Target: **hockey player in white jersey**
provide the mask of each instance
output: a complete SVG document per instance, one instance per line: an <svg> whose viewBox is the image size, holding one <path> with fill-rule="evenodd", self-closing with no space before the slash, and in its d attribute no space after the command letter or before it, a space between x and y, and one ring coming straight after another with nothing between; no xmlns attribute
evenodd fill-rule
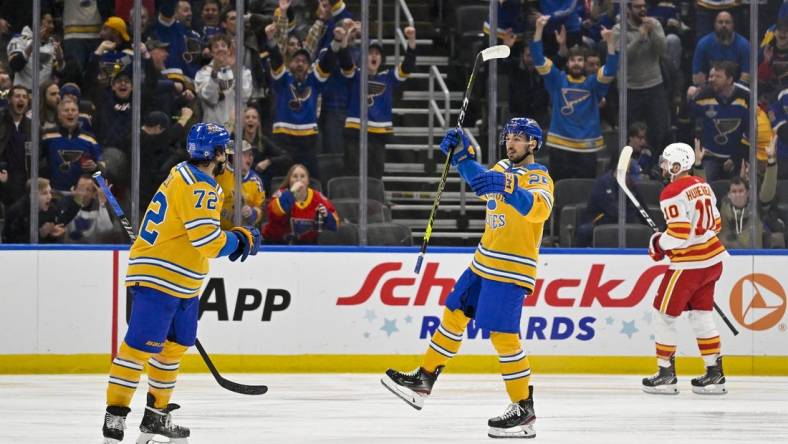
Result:
<svg viewBox="0 0 788 444"><path fill-rule="evenodd" d="M655 233L649 241L649 255L656 261L661 261L666 255L671 263L664 275L653 305L657 312L655 338L657 359L659 370L656 375L643 379L642 386L644 392L659 394L678 394L675 366L675 356L677 340L676 320L686 310L696 337L698 346L706 367L706 374L691 381L693 392L700 394L726 394L725 381L722 365L720 337L712 315L714 287L722 272L722 261L728 254L717 236L720 230L720 215L717 208L717 200L710 186L702 178L689 175L695 161L695 152L688 144L674 143L666 147L659 163L664 175L669 175L671 181L660 194L660 206L667 224L665 233Z"/></svg>

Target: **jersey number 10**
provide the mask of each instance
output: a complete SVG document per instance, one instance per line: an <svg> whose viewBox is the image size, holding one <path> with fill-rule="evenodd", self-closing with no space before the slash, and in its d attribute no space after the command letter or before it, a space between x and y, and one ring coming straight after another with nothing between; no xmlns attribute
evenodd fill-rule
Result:
<svg viewBox="0 0 788 444"><path fill-rule="evenodd" d="M713 210L713 205L711 199L699 199L695 201L695 209L699 216L695 228L695 234L699 236L709 230L713 230L715 226L715 222ZM664 209L664 215L667 222L679 216L679 210L677 205L670 205Z"/></svg>

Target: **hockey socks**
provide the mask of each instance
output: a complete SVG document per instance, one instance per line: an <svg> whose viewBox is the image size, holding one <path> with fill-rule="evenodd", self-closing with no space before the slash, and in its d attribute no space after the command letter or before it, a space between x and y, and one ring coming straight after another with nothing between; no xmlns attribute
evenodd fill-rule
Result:
<svg viewBox="0 0 788 444"><path fill-rule="evenodd" d="M493 345L498 353L502 377L506 386L506 389L512 403L516 403L522 400L529 398L529 385L531 371L529 361L525 352L522 348L518 335L513 333L506 333L494 332L490 334Z"/></svg>
<svg viewBox="0 0 788 444"><path fill-rule="evenodd" d="M448 361L457 354L460 348L463 337L462 336L470 319L459 309L452 311L446 308L440 325L433 335L431 341L423 359L421 367L432 374L439 366L445 366Z"/></svg>
<svg viewBox="0 0 788 444"><path fill-rule="evenodd" d="M181 359L188 347L176 343L171 341L166 341L162 351L148 360L148 373L149 391L155 398L155 408L162 409L167 406L172 395L175 385Z"/></svg>
<svg viewBox="0 0 788 444"><path fill-rule="evenodd" d="M108 406L128 407L139 383L140 376L144 368L144 362L146 362L151 354L147 352L141 351L133 348L128 345L124 341L121 345L117 355L112 362L109 375L109 381L106 396Z"/></svg>

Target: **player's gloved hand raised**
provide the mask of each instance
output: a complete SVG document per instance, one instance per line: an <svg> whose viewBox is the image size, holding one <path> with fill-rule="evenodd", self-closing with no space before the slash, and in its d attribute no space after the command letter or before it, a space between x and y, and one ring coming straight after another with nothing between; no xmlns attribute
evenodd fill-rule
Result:
<svg viewBox="0 0 788 444"><path fill-rule="evenodd" d="M513 173L503 173L495 171L487 171L477 175L472 179L470 184L473 191L479 196L490 194L501 193L508 197L512 195L518 188L516 177Z"/></svg>
<svg viewBox="0 0 788 444"><path fill-rule="evenodd" d="M259 250L261 241L261 235L259 229L252 227L247 226L243 227L234 227L229 230L237 236L239 242L236 251L230 254L229 257L230 261L235 261L240 258L242 262L246 260L249 255L256 255Z"/></svg>
<svg viewBox="0 0 788 444"><path fill-rule="evenodd" d="M450 163L455 166L467 159L476 160L476 150L467 136L461 129L455 128L450 128L447 132L440 144L440 148L443 153L447 155L454 148L454 152Z"/></svg>
<svg viewBox="0 0 788 444"><path fill-rule="evenodd" d="M649 247L648 252L650 257L655 261L661 261L665 256L665 252L659 245L659 240L661 237L662 233L658 232L652 235L649 241Z"/></svg>

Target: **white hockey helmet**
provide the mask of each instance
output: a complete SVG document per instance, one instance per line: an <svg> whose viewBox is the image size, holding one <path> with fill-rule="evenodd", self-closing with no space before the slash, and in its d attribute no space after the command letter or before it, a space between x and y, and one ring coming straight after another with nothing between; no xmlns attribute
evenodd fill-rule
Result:
<svg viewBox="0 0 788 444"><path fill-rule="evenodd" d="M672 178L684 171L689 171L693 167L695 160L695 156L694 149L686 143L672 143L665 148L660 158L660 167L671 175Z"/></svg>

